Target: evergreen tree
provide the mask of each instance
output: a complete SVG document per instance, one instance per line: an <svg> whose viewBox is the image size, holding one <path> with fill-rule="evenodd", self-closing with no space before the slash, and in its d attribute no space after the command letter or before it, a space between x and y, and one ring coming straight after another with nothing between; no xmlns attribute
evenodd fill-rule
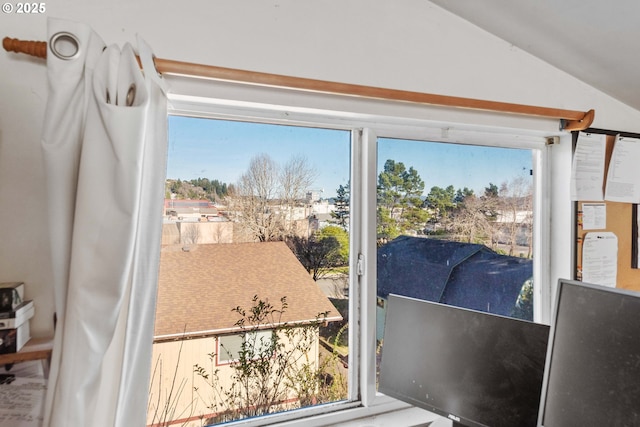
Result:
<svg viewBox="0 0 640 427"><path fill-rule="evenodd" d="M338 224L346 230L348 226L349 220L350 210L350 187L348 182L345 186L341 185L339 187L336 191L337 195L334 203L335 209L331 214L333 218L337 219Z"/></svg>
<svg viewBox="0 0 640 427"><path fill-rule="evenodd" d="M426 199L427 206L434 210L439 219L446 218L455 206L455 199L456 193L453 186L449 185L445 189L437 186L432 187Z"/></svg>
<svg viewBox="0 0 640 427"><path fill-rule="evenodd" d="M429 215L423 208L423 203L421 197L425 185L418 173L412 166L408 170L403 163L389 159L385 162L383 170L378 177L378 239L383 243L396 237L400 234L408 232L418 233L422 231Z"/></svg>
<svg viewBox="0 0 640 427"><path fill-rule="evenodd" d="M485 187L484 197L498 197L499 193L499 189L497 185L490 183L488 187Z"/></svg>

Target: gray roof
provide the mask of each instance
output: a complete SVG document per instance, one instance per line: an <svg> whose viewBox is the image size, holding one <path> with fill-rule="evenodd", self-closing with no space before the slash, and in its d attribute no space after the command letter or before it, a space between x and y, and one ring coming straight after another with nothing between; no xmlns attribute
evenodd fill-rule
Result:
<svg viewBox="0 0 640 427"><path fill-rule="evenodd" d="M378 249L377 260L378 296L385 298L390 293L504 315L512 315L519 294L524 283L533 277L533 260L501 255L483 245L407 236L401 236Z"/></svg>

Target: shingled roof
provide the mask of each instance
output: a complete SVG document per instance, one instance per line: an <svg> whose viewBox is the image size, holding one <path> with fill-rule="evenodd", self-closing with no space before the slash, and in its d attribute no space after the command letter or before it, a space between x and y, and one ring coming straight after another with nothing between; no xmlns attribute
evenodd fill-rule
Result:
<svg viewBox="0 0 640 427"><path fill-rule="evenodd" d="M161 256L155 326L155 340L172 337L177 338L183 335L194 336L213 335L233 331L240 316L232 309L239 306L249 310L252 306L252 298L256 295L262 300L267 300L276 308L280 308L280 300L284 295L289 306L280 321L295 323L315 320L319 313L329 311L327 321L341 320L340 315L283 241L262 243L240 243L192 245L186 250L180 246L169 246L162 249Z"/></svg>
<svg viewBox="0 0 640 427"><path fill-rule="evenodd" d="M391 293L431 301L439 302L482 311L508 316L512 314L519 294L525 282L533 277L533 263L530 259L501 255L482 245L408 236L401 236L378 249L377 255L378 297L385 298Z"/></svg>

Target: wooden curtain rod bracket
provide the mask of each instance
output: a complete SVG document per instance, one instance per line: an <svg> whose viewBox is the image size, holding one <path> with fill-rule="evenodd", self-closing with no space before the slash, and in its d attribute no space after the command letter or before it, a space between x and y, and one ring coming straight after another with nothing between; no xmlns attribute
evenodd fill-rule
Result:
<svg viewBox="0 0 640 427"><path fill-rule="evenodd" d="M509 113L558 119L562 121L562 129L571 131L587 129L592 123L595 115L594 109L587 112L491 101L424 93L326 81L234 69L155 58L155 65L158 72L162 74L207 78L215 80L249 84L268 87L273 87L364 98L415 103L429 105ZM42 58L47 57L47 41L23 41L6 37L3 40L3 47L10 52L23 53Z"/></svg>
<svg viewBox="0 0 640 427"><path fill-rule="evenodd" d="M563 124L562 129L569 131L581 131L586 129L590 127L594 120L595 116L595 111L592 109L585 113L584 118L577 120L563 120Z"/></svg>

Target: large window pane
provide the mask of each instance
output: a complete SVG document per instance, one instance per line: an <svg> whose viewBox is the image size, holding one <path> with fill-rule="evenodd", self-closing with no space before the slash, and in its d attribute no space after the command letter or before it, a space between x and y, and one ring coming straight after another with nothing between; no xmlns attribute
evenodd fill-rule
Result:
<svg viewBox="0 0 640 427"><path fill-rule="evenodd" d="M201 426L346 400L348 387L348 322L349 220L350 131L171 116L169 122L169 147L162 245L148 414L148 425Z"/></svg>
<svg viewBox="0 0 640 427"><path fill-rule="evenodd" d="M378 138L377 268L377 338L380 346L383 342L386 299L390 293L449 304L529 320L533 320L533 178L532 155L531 150Z"/></svg>

